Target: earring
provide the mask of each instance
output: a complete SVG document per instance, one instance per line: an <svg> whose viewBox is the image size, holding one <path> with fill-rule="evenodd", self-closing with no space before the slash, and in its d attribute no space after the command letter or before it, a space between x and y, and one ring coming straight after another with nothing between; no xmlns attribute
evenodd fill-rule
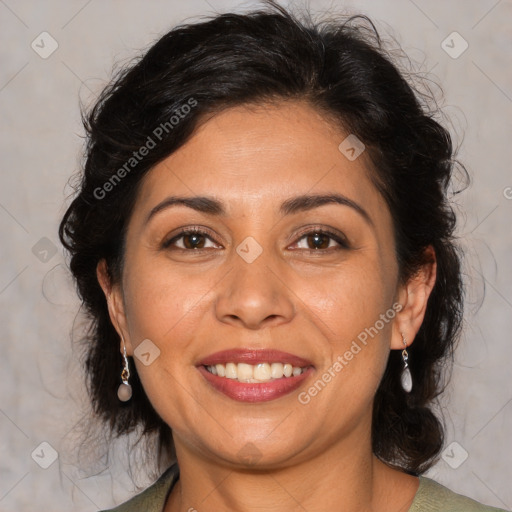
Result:
<svg viewBox="0 0 512 512"><path fill-rule="evenodd" d="M402 357L404 365L401 376L401 384L403 389L408 393L412 390L412 376L408 364L408 353L406 349L407 347L407 343L404 335L401 332L403 342L405 346L402 352Z"/></svg>
<svg viewBox="0 0 512 512"><path fill-rule="evenodd" d="M119 387L117 394L120 401L125 402L129 401L132 396L132 388L128 381L130 376L129 367L124 339L122 339L123 345L123 368L121 374L121 378L122 382Z"/></svg>

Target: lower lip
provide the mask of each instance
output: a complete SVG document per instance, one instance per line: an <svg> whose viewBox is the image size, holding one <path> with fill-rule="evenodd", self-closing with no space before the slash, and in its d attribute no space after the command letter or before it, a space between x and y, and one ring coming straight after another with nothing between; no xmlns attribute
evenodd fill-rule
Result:
<svg viewBox="0 0 512 512"><path fill-rule="evenodd" d="M198 369L208 382L216 389L232 399L243 402L263 402L273 400L290 393L297 389L301 384L313 371L313 367L309 367L298 376L284 377L283 378L261 383L244 383L237 380L218 376L211 373L203 366L199 366Z"/></svg>

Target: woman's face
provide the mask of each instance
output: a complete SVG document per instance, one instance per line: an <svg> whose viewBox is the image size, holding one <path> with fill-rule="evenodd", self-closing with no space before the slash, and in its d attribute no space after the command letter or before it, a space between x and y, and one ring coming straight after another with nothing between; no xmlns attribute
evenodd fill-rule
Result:
<svg viewBox="0 0 512 512"><path fill-rule="evenodd" d="M365 152L356 158L350 149L344 153L337 147L349 134L337 129L306 103L284 102L277 106L230 108L204 123L186 144L151 170L144 179L127 231L125 263L120 289L123 313L118 319L147 395L160 416L172 429L177 449L230 464L253 464L274 467L308 459L340 442L351 447L370 435L372 403L391 349L400 347L397 313L400 296L392 221L387 205L370 180ZM315 200L326 196L337 197L338 201ZM172 201L178 196L190 203Z"/></svg>

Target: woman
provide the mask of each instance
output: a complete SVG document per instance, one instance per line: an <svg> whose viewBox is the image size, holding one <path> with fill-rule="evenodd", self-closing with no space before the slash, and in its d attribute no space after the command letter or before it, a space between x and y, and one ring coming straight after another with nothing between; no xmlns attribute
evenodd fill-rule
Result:
<svg viewBox="0 0 512 512"><path fill-rule="evenodd" d="M225 14L203 23L178 27L162 37L135 65L124 70L105 91L87 118L88 144L82 183L60 226L61 239L71 254L71 269L92 322L87 368L94 411L117 436L142 428L143 435L157 434L160 450L152 456L168 468L153 486L115 510L177 511L260 510L429 511L496 510L456 494L420 474L433 465L443 446L443 427L429 407L444 385L442 375L459 333L463 296L458 253L452 237L456 221L446 195L455 161L450 137L387 57L373 25L364 17L316 25L296 18L271 2L266 10L243 15Z"/></svg>

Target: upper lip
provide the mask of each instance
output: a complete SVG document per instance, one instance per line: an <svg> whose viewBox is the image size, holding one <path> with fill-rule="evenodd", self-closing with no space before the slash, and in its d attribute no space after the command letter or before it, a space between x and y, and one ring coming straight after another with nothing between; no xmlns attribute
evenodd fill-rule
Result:
<svg viewBox="0 0 512 512"><path fill-rule="evenodd" d="M209 366L219 364L225 364L230 362L235 363L242 363L253 364L278 362L291 364L296 367L303 367L312 366L311 362L303 358L283 351L271 349L250 349L238 348L236 349L230 349L217 352L210 355L200 361L199 365Z"/></svg>

